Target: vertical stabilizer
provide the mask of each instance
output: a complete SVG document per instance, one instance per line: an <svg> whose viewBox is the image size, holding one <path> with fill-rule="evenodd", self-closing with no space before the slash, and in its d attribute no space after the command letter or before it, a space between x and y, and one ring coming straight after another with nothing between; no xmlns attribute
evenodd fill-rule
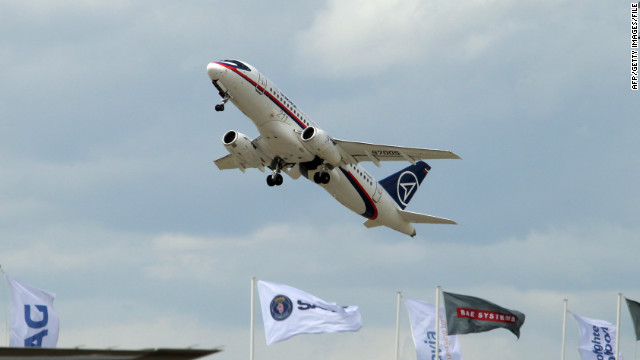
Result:
<svg viewBox="0 0 640 360"><path fill-rule="evenodd" d="M400 208L404 210L418 189L431 167L423 161L419 161L414 165L412 165L384 179L379 182L398 204Z"/></svg>

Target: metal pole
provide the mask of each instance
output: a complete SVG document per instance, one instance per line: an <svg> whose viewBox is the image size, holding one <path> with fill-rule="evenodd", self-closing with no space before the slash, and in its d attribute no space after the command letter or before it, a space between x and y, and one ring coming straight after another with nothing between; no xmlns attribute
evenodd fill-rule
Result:
<svg viewBox="0 0 640 360"><path fill-rule="evenodd" d="M440 340L440 294L441 286L437 286L436 289L436 300L435 305L436 311L435 330L436 334L435 347L435 359L440 360L439 352Z"/></svg>
<svg viewBox="0 0 640 360"><path fill-rule="evenodd" d="M568 304L568 300L564 298L563 303L563 312L562 333L562 339L561 360L565 360L565 349L566 329L566 317Z"/></svg>
<svg viewBox="0 0 640 360"><path fill-rule="evenodd" d="M618 293L617 314L616 336L615 351L615 359L620 359L620 336L621 338L620 329L621 305L622 293Z"/></svg>
<svg viewBox="0 0 640 360"><path fill-rule="evenodd" d="M399 320L400 314L400 304L402 295L400 291L398 291L397 294L397 302L396 323L396 334L395 355L395 360L399 360L399 328L400 318Z"/></svg>
<svg viewBox="0 0 640 360"><path fill-rule="evenodd" d="M4 331L6 335L2 337L6 339L6 343L10 345L10 322L11 317L9 308L4 301L5 297L5 292L4 290L6 286L2 285L2 296L0 300L3 304L3 312L5 323ZM0 276L6 278L8 283L8 279L1 264L0 266ZM9 305L11 307L11 299ZM11 297L9 294L9 298Z"/></svg>
<svg viewBox="0 0 640 360"><path fill-rule="evenodd" d="M251 302L250 319L250 360L254 360L254 334L255 312L255 286L256 278L252 276L251 281L251 299L250 304Z"/></svg>

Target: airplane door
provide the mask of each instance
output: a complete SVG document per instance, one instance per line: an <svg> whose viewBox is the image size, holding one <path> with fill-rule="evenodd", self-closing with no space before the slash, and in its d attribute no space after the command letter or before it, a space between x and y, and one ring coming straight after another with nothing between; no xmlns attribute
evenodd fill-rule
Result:
<svg viewBox="0 0 640 360"><path fill-rule="evenodd" d="M265 76L258 72L258 78L259 76L258 82L256 86L256 90L259 94L263 94L265 89L267 88L267 79Z"/></svg>
<svg viewBox="0 0 640 360"><path fill-rule="evenodd" d="M380 200L382 194L382 190L381 190L379 185L376 181L376 187L373 194L372 198L375 203L378 203Z"/></svg>

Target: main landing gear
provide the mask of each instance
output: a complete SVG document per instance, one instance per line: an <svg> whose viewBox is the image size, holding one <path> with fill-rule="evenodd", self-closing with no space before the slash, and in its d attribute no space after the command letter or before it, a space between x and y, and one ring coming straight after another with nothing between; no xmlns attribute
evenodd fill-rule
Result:
<svg viewBox="0 0 640 360"><path fill-rule="evenodd" d="M278 186L282 185L283 181L283 176L279 173L275 173L274 171L274 174L268 176L267 178L267 182L268 186Z"/></svg>
<svg viewBox="0 0 640 360"><path fill-rule="evenodd" d="M304 171L303 175L311 180L311 178L309 175L309 171L316 171L313 175L313 181L317 184L328 184L331 179L330 171L334 168L323 161L320 157L316 156L313 160L305 163L300 163L300 168Z"/></svg>
<svg viewBox="0 0 640 360"><path fill-rule="evenodd" d="M325 171L320 171L322 172L316 172L313 177L315 183L318 184L328 184L330 181L330 175L329 173Z"/></svg>
<svg viewBox="0 0 640 360"><path fill-rule="evenodd" d="M278 157L273 160L271 166L269 167L273 169L273 173L267 177L266 181L267 181L268 186L278 186L282 185L283 181L283 175L282 177L281 172L283 165L284 161Z"/></svg>

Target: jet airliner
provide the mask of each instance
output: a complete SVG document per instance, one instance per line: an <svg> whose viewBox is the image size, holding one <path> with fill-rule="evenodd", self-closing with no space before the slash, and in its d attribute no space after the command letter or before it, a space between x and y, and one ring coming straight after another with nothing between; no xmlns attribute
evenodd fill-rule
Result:
<svg viewBox="0 0 640 360"><path fill-rule="evenodd" d="M224 60L209 63L207 67L208 76L222 99L215 107L215 111L223 111L227 102L231 102L254 123L260 135L254 139L232 129L223 135L222 142L229 154L215 161L218 169L238 169L244 172L248 168L256 168L265 173L265 167L271 170L266 180L269 186L280 186L283 182L282 171L295 180L303 176L322 187L344 206L367 219L363 224L367 227L385 226L413 237L416 233L413 223L456 224L453 220L404 210L431 168L423 159L461 159L458 155L450 151L375 144L341 140L333 137L319 127L269 79L253 66L245 62L237 60ZM381 161L408 161L412 165L378 182L358 164L369 160L379 167Z"/></svg>

